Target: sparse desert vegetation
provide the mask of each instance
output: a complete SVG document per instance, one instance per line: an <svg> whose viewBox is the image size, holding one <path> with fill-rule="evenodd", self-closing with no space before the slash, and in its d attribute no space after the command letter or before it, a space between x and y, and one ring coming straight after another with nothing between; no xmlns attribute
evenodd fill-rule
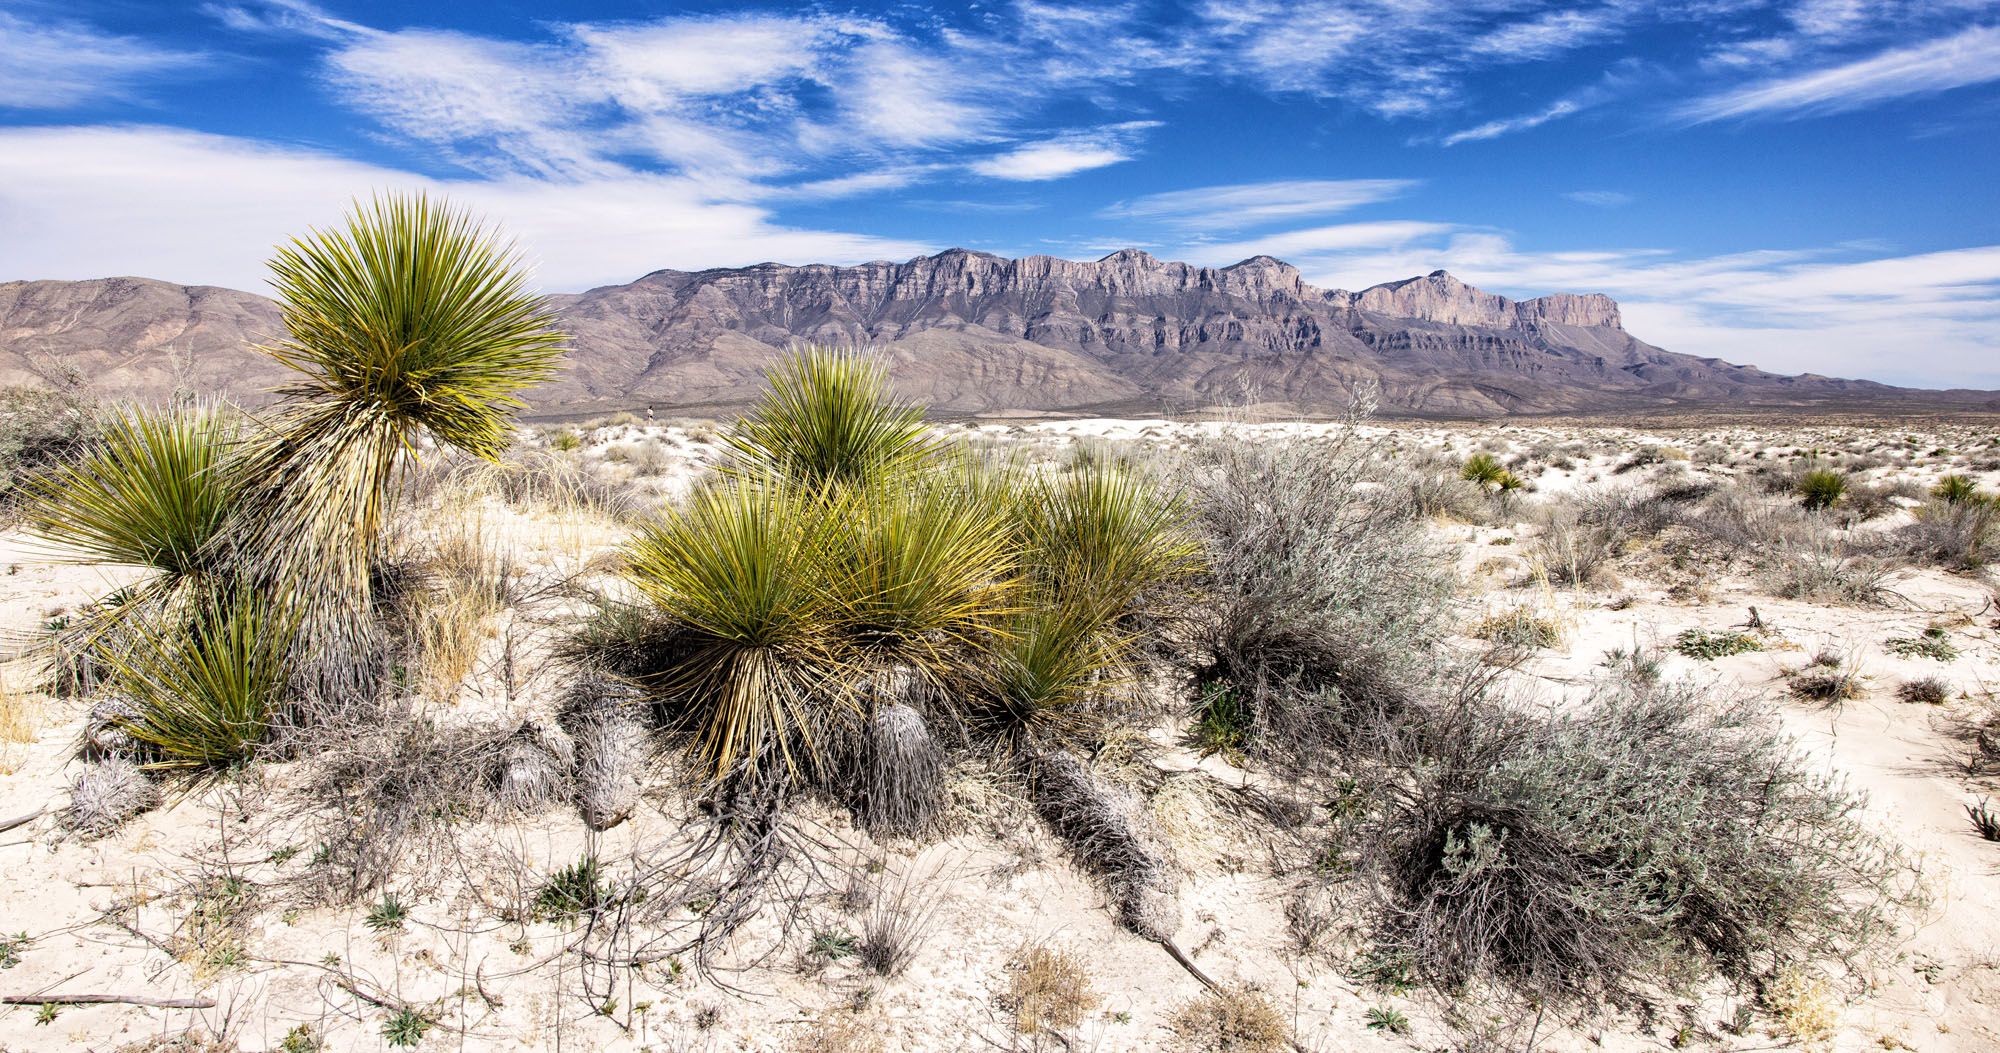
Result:
<svg viewBox="0 0 2000 1053"><path fill-rule="evenodd" d="M1992 954L1995 759L1994 438L1987 423L1707 422L1639 429L1558 424L1470 425L1333 420L937 422L893 396L880 362L850 349L774 351L764 399L738 421L517 420L518 393L557 366L561 342L503 254L466 218L423 200L386 199L280 255L295 390L277 407L93 405L80 390L7 402L7 623L24 643L0 684L0 996L6 1050L171 1039L186 1048L1103 1049L1767 1048L1773 1041L1977 1050L2000 1039Z"/></svg>

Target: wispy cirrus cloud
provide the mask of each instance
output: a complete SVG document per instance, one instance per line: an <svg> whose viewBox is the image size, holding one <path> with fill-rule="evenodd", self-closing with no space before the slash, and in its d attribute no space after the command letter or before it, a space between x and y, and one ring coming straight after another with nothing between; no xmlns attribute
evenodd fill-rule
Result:
<svg viewBox="0 0 2000 1053"><path fill-rule="evenodd" d="M1629 204L1635 199L1631 194L1619 191L1607 190L1580 190L1564 193L1564 197L1575 202L1601 208L1615 208Z"/></svg>
<svg viewBox="0 0 2000 1053"><path fill-rule="evenodd" d="M975 173L997 179L1020 181L1044 181L1131 160L1135 155L1135 144L1141 132L1160 126L1158 121L1134 121L1086 131L1070 133L1038 142L1028 143L994 156L973 161L968 167Z"/></svg>
<svg viewBox="0 0 2000 1053"><path fill-rule="evenodd" d="M1514 117L1498 119L1446 135L1440 142L1442 146L1451 147L1467 142L1489 140L1513 133L1528 130L1577 113L1585 107L1575 100L1563 99L1542 110Z"/></svg>
<svg viewBox="0 0 2000 1053"><path fill-rule="evenodd" d="M1109 206L1099 213L1106 218L1152 220L1191 230L1239 230L1301 217L1328 215L1399 197L1419 185L1418 181L1405 179L1351 179L1347 180L1285 180L1204 187L1151 194Z"/></svg>
<svg viewBox="0 0 2000 1053"><path fill-rule="evenodd" d="M1694 123L1755 116L1809 116L1855 109L1892 100L1933 94L2000 79L2000 26L1977 26L1917 45L1892 48L1871 57L1763 81L1707 95L1680 107L1679 115Z"/></svg>
<svg viewBox="0 0 2000 1053"><path fill-rule="evenodd" d="M0 110L65 110L104 100L137 97L161 77L185 75L199 71L207 58L200 53L165 48L134 37L107 34L82 23L66 21L36 22L0 10Z"/></svg>

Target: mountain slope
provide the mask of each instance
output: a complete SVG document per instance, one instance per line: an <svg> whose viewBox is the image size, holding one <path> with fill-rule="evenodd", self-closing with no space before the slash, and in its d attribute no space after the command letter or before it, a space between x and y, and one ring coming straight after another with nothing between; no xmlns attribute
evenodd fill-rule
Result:
<svg viewBox="0 0 2000 1053"><path fill-rule="evenodd" d="M1442 271L1354 292L1317 289L1284 262L1261 256L1225 268L1199 268L1126 249L1094 262L949 251L933 256L849 267L764 265L697 272L659 271L627 284L552 298L575 345L566 375L532 395L538 413L586 412L647 406L688 409L737 407L755 397L761 369L779 349L796 340L874 345L888 356L899 389L941 411L959 413L1073 412L1152 413L1253 402L1302 415L1339 412L1359 384L1378 382L1386 412L1446 416L1598 412L1730 406L1986 408L1992 393L1920 391L1806 375L1794 378L1662 350L1625 333L1616 303L1601 295L1558 294L1519 302L1471 288ZM272 302L249 293L122 278L85 282L0 283L0 380L14 381L68 362L109 394L155 396L171 389L177 372L189 386L251 398L283 380L282 371L247 348L276 334L279 318Z"/></svg>

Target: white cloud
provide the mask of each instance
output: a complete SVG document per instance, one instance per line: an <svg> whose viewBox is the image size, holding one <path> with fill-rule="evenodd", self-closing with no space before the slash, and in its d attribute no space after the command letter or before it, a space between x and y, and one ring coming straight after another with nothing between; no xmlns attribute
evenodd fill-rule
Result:
<svg viewBox="0 0 2000 1053"><path fill-rule="evenodd" d="M1004 153L972 162L969 167L973 172L992 178L1016 181L1045 181L1130 160L1134 157L1133 141L1139 133L1158 126L1158 122L1144 121L1125 123L1092 130L1069 133L1052 139L1026 144Z"/></svg>
<svg viewBox="0 0 2000 1053"><path fill-rule="evenodd" d="M1590 12L1576 11L1549 12L1529 20L1509 24L1488 33L1471 42L1471 50L1506 61L1527 61L1547 58L1597 41L1611 35L1615 28L1611 9Z"/></svg>
<svg viewBox="0 0 2000 1053"><path fill-rule="evenodd" d="M1578 102L1571 100L1561 100L1543 110L1530 114L1492 121L1448 135L1441 140L1441 145L1448 147L1471 141L1487 140L1520 131L1528 130L1573 114L1583 108Z"/></svg>
<svg viewBox="0 0 2000 1053"><path fill-rule="evenodd" d="M1231 263L1257 255L1268 255L1284 259L1308 257L1326 253L1371 249L1395 249L1423 238L1447 234L1456 229L1450 224L1413 221L1385 221L1332 225L1251 238L1229 243L1194 245L1175 253L1176 257L1209 264Z"/></svg>
<svg viewBox="0 0 2000 1053"><path fill-rule="evenodd" d="M91 27L74 23L35 23L0 10L0 109L60 110L109 99L126 98L139 93L145 84L163 75L188 73L205 62L201 54L162 48L135 38L105 34Z"/></svg>
<svg viewBox="0 0 2000 1053"><path fill-rule="evenodd" d="M1398 197L1417 186L1418 181L1403 179L1354 179L1350 180L1288 180L1204 187L1149 195L1105 208L1101 214L1109 218L1159 220L1187 229L1210 230L1243 229L1285 220L1337 213Z"/></svg>
<svg viewBox="0 0 2000 1053"><path fill-rule="evenodd" d="M1925 95L2000 79L2000 27L1981 26L1918 45L1891 49L1866 59L1796 75L1782 77L1700 98L1681 108L1682 117L1698 123L1737 117L1768 115L1808 115L1843 111L1900 98Z"/></svg>
<svg viewBox="0 0 2000 1053"><path fill-rule="evenodd" d="M694 269L768 261L850 263L879 258L907 258L928 249L920 243L843 232L795 229L776 224L766 210L749 204L718 201L694 180L667 176L626 175L578 183L554 183L520 176L488 180L438 180L301 149L274 147L221 136L150 127L0 128L0 245L0 279L80 279L122 274L260 290L271 247L309 227L336 221L356 196L397 189L425 189L482 214L519 240L546 290L561 291L627 281L662 266Z"/></svg>

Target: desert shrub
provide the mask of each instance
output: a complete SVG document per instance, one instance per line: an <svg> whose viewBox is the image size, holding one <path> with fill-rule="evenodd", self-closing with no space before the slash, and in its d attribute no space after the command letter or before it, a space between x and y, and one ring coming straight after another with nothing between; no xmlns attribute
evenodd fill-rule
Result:
<svg viewBox="0 0 2000 1053"><path fill-rule="evenodd" d="M1088 966L1081 957L1065 949L1044 944L1031 944L1018 950L1009 964L1008 986L1002 1001L1014 1014L1016 1029L1023 1034L1036 1034L1050 1030L1058 1031L1074 1027L1102 1001L1092 982Z"/></svg>
<svg viewBox="0 0 2000 1053"><path fill-rule="evenodd" d="M1989 563L1996 535L2000 530L2000 503L1988 501L1938 501L1919 507L1913 522L1896 529L1889 539L1888 549L1893 554L1923 563L1966 572L1977 571Z"/></svg>
<svg viewBox="0 0 2000 1053"><path fill-rule="evenodd" d="M1965 811L1974 831L1984 840L1991 842L2000 842L2000 814L1996 814L1984 798L1978 805L1965 805Z"/></svg>
<svg viewBox="0 0 2000 1053"><path fill-rule="evenodd" d="M1745 982L1781 963L1849 950L1876 935L1888 917L1898 871L1889 851L1861 824L1861 800L1803 759L1766 709L1740 700L1712 698L1692 683L1609 683L1585 704L1549 717L1513 707L1477 690L1438 703L1374 760L1376 805L1356 836L1365 876L1377 893L1376 958L1447 991L1482 981L1551 1007L1629 1002L1661 987L1682 988L1714 975Z"/></svg>
<svg viewBox="0 0 2000 1053"><path fill-rule="evenodd" d="M1756 636L1736 631L1715 631L1698 628L1684 630L1676 638L1674 649L1685 656L1703 660L1708 660L1764 650L1762 642Z"/></svg>
<svg viewBox="0 0 2000 1053"><path fill-rule="evenodd" d="M1780 597L1813 602L1872 605L1882 603L1886 592L1884 581L1890 569L1881 559L1855 550L1841 538L1823 529L1784 543L1767 553L1760 575L1765 585Z"/></svg>
<svg viewBox="0 0 2000 1053"><path fill-rule="evenodd" d="M1959 656L1959 650L1950 641L1949 632L1936 626L1927 629L1917 637L1890 637L1884 641L1883 648L1887 653L1900 657L1920 657L1942 662L1955 661Z"/></svg>
<svg viewBox="0 0 2000 1053"><path fill-rule="evenodd" d="M318 728L312 753L304 759L301 798L321 847L309 877L317 893L335 901L352 901L384 887L398 873L420 880L453 856L453 830L459 823L482 816L495 801L493 763L501 753L495 732L481 728L447 728L402 714L382 714L339 730Z"/></svg>
<svg viewBox="0 0 2000 1053"><path fill-rule="evenodd" d="M1956 689L1951 682L1937 676L1928 676L1905 681L1898 686L1898 697L1905 702L1919 704L1940 705L1948 701Z"/></svg>
<svg viewBox="0 0 2000 1053"><path fill-rule="evenodd" d="M1268 1053L1289 1048L1290 1031L1283 1013L1262 993L1246 986L1232 986L1207 991L1171 1009L1165 1022L1180 1048L1192 1051L1228 1053Z"/></svg>
<svg viewBox="0 0 2000 1053"><path fill-rule="evenodd" d="M1620 551L1622 539L1618 531L1606 524L1587 522L1572 509L1552 512L1543 528L1530 544L1528 554L1533 565L1553 584L1581 587L1596 581Z"/></svg>
<svg viewBox="0 0 2000 1053"><path fill-rule="evenodd" d="M100 426L100 409L78 384L62 383L55 387L0 386L0 505L11 504L15 485L22 475L73 459L85 453L96 437Z"/></svg>
<svg viewBox="0 0 2000 1053"><path fill-rule="evenodd" d="M1401 468L1384 461L1356 435L1349 433L1334 442L1256 445L1222 441L1207 451L1213 464L1190 499L1205 550L1200 602L1191 611L1189 632L1194 648L1187 658L1210 708L1226 699L1232 724L1246 728L1246 750L1264 756L1313 757L1344 738L1367 713L1398 710L1423 691L1434 673L1438 647L1455 619L1450 610L1456 584L1452 555L1426 529L1423 510L1408 501Z"/></svg>
<svg viewBox="0 0 2000 1053"><path fill-rule="evenodd" d="M1837 470L1822 468L1808 471L1799 478L1797 485L1797 494L1804 508L1814 511L1823 510L1831 507L1845 497L1850 486L1846 474Z"/></svg>

